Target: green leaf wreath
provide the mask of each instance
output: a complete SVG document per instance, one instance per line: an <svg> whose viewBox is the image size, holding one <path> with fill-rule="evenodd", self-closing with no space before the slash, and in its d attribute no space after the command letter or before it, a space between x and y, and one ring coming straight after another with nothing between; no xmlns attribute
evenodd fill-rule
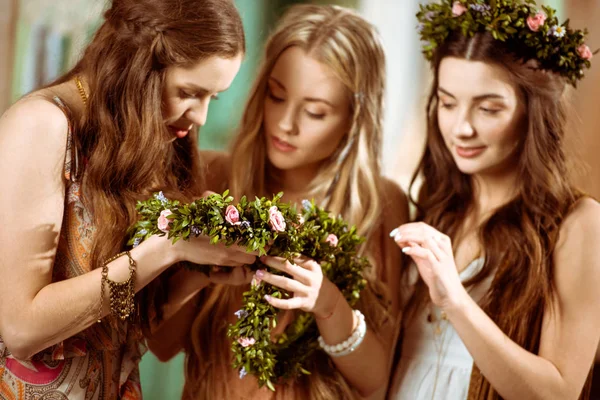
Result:
<svg viewBox="0 0 600 400"><path fill-rule="evenodd" d="M424 44L422 50L427 60L432 61L436 49L444 43L450 33L457 31L470 38L477 32L490 32L494 39L507 43L513 51L525 60L537 59L542 69L553 71L565 77L573 85L584 76L584 69L589 68L593 54L584 41L587 30L575 30L570 28L568 20L561 24L556 16L556 11L548 6L537 6L534 0L442 0L436 3L421 4L417 17L419 24L417 29Z"/></svg>
<svg viewBox="0 0 600 400"><path fill-rule="evenodd" d="M282 192L271 198L260 198L250 201L244 196L235 206L227 190L222 195L214 194L187 204L168 200L162 193L158 193L148 200L137 204L140 220L130 228L129 245L134 247L152 235L167 235L174 243L179 240L201 235L209 236L211 243L237 244L262 255L278 256L290 260L301 255L313 259L322 266L323 274L338 287L351 306L359 299L360 291L367 285L362 272L370 266L366 258L357 256L357 246L365 240L340 217L333 217L310 201L304 200L300 214L291 204L281 202ZM318 330L312 313L300 313L281 335L272 340L271 331L276 325L278 310L263 299L265 295L280 298L290 298L293 294L261 282L254 278L248 291L243 294L243 306L236 314L238 321L227 330L232 343L233 367L239 369L240 379L247 374L256 375L260 387L264 385L275 391L274 384L304 374L311 374L304 367L305 362L318 347ZM263 264L258 258L251 270L266 269L275 274L283 274ZM187 268L208 274L211 266L188 264Z"/></svg>

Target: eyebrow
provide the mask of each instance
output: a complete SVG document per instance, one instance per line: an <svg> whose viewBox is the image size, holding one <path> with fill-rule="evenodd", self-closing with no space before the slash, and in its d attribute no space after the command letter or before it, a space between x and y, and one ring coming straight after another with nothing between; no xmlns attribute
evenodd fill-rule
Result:
<svg viewBox="0 0 600 400"><path fill-rule="evenodd" d="M479 95L475 97L474 96L474 100L479 101L490 99L499 99L504 100L505 98L504 96L494 93L484 93L486 94ZM438 87L438 91L454 99L456 99L456 97L446 90L441 87Z"/></svg>
<svg viewBox="0 0 600 400"><path fill-rule="evenodd" d="M213 92L211 90L197 85L191 82L184 82L182 85L198 93L209 93ZM222 90L214 92L216 93L220 93L225 91L229 89L229 87L228 87Z"/></svg>
<svg viewBox="0 0 600 400"><path fill-rule="evenodd" d="M332 103L325 99L321 98L309 97L305 97L304 100L308 102L321 102L326 104L333 108L335 108L335 107ZM280 81L275 78L271 76L270 75L269 80L273 82L283 90L286 91L285 87Z"/></svg>
<svg viewBox="0 0 600 400"><path fill-rule="evenodd" d="M187 82L183 83L183 86L187 87L197 92L210 92L209 90L203 87L197 85L191 82Z"/></svg>

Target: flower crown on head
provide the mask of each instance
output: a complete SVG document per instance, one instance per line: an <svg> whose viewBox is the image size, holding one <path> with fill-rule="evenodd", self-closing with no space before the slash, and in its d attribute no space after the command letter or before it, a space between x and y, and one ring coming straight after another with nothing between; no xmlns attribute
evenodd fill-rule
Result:
<svg viewBox="0 0 600 400"><path fill-rule="evenodd" d="M505 42L514 53L524 60L537 59L541 69L552 71L568 79L573 86L584 76L583 68L589 68L593 53L583 40L588 30L571 30L568 20L560 24L552 8L545 6L538 7L533 0L442 0L438 3L421 4L417 17L419 24L417 28L424 44L422 50L427 60L432 61L435 51L447 38L451 32L458 31L470 38L476 33L488 31L497 40Z"/></svg>

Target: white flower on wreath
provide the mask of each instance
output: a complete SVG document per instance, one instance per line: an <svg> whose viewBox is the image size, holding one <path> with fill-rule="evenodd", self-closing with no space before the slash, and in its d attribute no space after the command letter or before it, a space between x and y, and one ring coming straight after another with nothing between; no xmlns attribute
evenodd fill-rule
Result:
<svg viewBox="0 0 600 400"><path fill-rule="evenodd" d="M549 30L549 34L550 34L558 38L561 38L565 36L566 32L566 28L562 26L555 25Z"/></svg>

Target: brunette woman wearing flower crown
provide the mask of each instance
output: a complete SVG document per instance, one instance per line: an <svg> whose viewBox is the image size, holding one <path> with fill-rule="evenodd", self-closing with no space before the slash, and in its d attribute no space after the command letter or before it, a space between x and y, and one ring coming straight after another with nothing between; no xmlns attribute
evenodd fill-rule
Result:
<svg viewBox="0 0 600 400"><path fill-rule="evenodd" d="M184 200L201 195L205 188L196 168L200 165L195 128L205 123L209 100L229 87L240 66L245 44L240 16L230 0L114 0L105 15L106 19L74 69L54 83L19 100L0 118L0 167L4 187L0 205L0 399L141 399L138 364L145 349L135 293L177 261L237 266L253 262L255 257L240 248L210 245L205 236L173 245L166 238L152 237L129 252L125 252L126 230L137 218L135 203L162 189L167 195ZM172 293L174 303L198 289L190 280Z"/></svg>
<svg viewBox="0 0 600 400"><path fill-rule="evenodd" d="M564 146L567 117L567 85L580 80L592 56L582 33L559 24L552 9L510 0L498 1L491 5L475 0L445 1L423 7L418 15L425 54L432 64L434 79L427 107L427 146L416 175L423 178L416 200L419 222L403 225L391 232L395 242L415 262L400 293L411 293L399 348L400 357L390 391L389 399L586 399L589 395L590 372L600 337L600 256L600 205L576 189L570 180Z"/></svg>

